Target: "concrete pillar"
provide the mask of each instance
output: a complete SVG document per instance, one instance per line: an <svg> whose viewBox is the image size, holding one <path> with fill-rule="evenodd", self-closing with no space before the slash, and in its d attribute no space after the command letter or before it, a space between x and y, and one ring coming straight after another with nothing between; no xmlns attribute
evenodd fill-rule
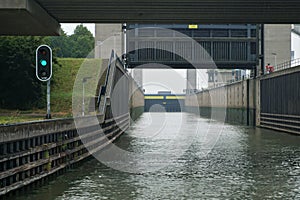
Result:
<svg viewBox="0 0 300 200"><path fill-rule="evenodd" d="M265 59L264 63L266 66L269 62L271 64L270 65L274 66L287 61L291 60L291 28L292 28L291 24L265 24L264 29L264 59Z"/></svg>
<svg viewBox="0 0 300 200"><path fill-rule="evenodd" d="M95 58L109 59L111 54L111 52L112 48L120 57L122 54L122 24L96 24L95 27Z"/></svg>
<svg viewBox="0 0 300 200"><path fill-rule="evenodd" d="M142 87L143 85L143 69L140 69L136 68L138 69L133 69L133 77L134 79L137 83L138 87Z"/></svg>
<svg viewBox="0 0 300 200"><path fill-rule="evenodd" d="M197 88L197 76L196 69L187 69L187 80L186 87L187 91L193 90Z"/></svg>

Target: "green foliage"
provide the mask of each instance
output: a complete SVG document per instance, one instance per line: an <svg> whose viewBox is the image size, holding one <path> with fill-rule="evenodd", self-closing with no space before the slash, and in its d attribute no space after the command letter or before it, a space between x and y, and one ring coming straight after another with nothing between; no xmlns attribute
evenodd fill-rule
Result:
<svg viewBox="0 0 300 200"><path fill-rule="evenodd" d="M56 72L54 80L53 78L54 83L51 88L51 110L56 113L60 113L65 114L72 115L72 98L74 85L76 77L79 78L78 71L81 67L81 70L87 69L86 75L91 77L93 73L100 73L101 65L101 60L97 59L70 58L58 58L58 63L62 66L56 69L58 70ZM86 92L88 92L88 83L86 86ZM80 83L80 90L82 85ZM96 70L89 70L94 69Z"/></svg>
<svg viewBox="0 0 300 200"><path fill-rule="evenodd" d="M65 79L59 75L56 79L56 75L62 70L66 68L61 68L56 58L54 57L66 57L85 58L94 49L94 38L91 32L87 28L82 25L78 25L75 30L73 35L68 36L63 32L61 37L45 37L23 36L4 36L0 37L0 109L16 109L23 110L35 108L45 108L46 104L46 84L37 79L35 73L35 52L37 47L42 44L48 44L53 50L53 77L51 80L51 85L60 85L55 87L57 88L66 83L59 81ZM76 67L71 67L67 69L72 71L63 72L64 76L70 73L76 73L83 60L81 60L76 62ZM56 96L63 99L67 97L69 106L69 99L72 90L68 87L68 91L66 90ZM75 79L73 75L70 75L71 79ZM71 81L73 84L74 80Z"/></svg>
<svg viewBox="0 0 300 200"><path fill-rule="evenodd" d="M62 31L61 36L49 37L47 39L49 42L49 46L50 46L57 57L72 57L71 54L71 52L72 44L70 44L70 40L69 38L64 31Z"/></svg>
<svg viewBox="0 0 300 200"><path fill-rule="evenodd" d="M32 121L43 120L44 118L44 117L28 116L0 116L0 124L11 124L25 122Z"/></svg>
<svg viewBox="0 0 300 200"><path fill-rule="evenodd" d="M39 81L37 79L35 75L35 52L37 47L41 44L45 42L44 38L40 37L26 36L28 37L19 37L5 36L0 38L0 108L21 109L28 109L34 107L39 108L45 106L45 86Z"/></svg>
<svg viewBox="0 0 300 200"><path fill-rule="evenodd" d="M86 27L82 25L78 25L75 29L73 34L70 36L68 36L63 32L61 36L49 37L49 41L50 45L51 46L58 57L69 58L80 58L93 57L93 53L89 53L92 52L94 48L94 38L92 34Z"/></svg>
<svg viewBox="0 0 300 200"><path fill-rule="evenodd" d="M58 112L67 113L71 114L72 106L72 92L75 79L78 71L80 67L84 61L84 59L76 58L60 58L59 57L58 62L61 66L62 67L56 68L55 76L53 80L53 84L51 84L51 110L54 112Z"/></svg>

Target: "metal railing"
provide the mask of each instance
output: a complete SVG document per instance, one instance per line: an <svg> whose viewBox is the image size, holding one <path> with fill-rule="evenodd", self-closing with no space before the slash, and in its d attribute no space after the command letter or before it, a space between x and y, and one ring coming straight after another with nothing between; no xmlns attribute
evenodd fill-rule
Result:
<svg viewBox="0 0 300 200"><path fill-rule="evenodd" d="M104 96L105 97L106 92L107 90L109 79L112 63L114 62L115 56L115 52L112 50L110 58L108 64L107 72L106 74L105 81L104 85L101 85L99 90L99 94L97 102L97 105L99 109L100 113L104 114L105 112L106 98L104 98L104 101L102 106L101 103L102 98L100 97Z"/></svg>
<svg viewBox="0 0 300 200"><path fill-rule="evenodd" d="M98 109L101 114L105 114L106 107L107 101L110 97L112 92L114 81L115 71L117 67L121 65L121 67L126 73L126 69L124 63L117 55L113 49L109 60L108 65L107 71L104 84L100 86L99 91L99 93L96 106L97 104Z"/></svg>
<svg viewBox="0 0 300 200"><path fill-rule="evenodd" d="M293 67L299 66L300 64L300 58L298 58L293 60L292 60L284 62L284 63L279 64L275 66L275 71L278 71L286 69Z"/></svg>

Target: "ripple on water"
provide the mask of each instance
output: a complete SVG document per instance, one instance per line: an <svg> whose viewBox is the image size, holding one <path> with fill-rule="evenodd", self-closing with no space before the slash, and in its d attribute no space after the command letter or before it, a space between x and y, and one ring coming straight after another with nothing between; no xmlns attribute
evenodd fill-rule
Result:
<svg viewBox="0 0 300 200"><path fill-rule="evenodd" d="M137 163L146 168L154 165L163 166L160 170L148 173L134 174L119 171L109 168L94 159L58 178L50 184L44 186L27 195L26 199L55 199L59 200L98 199L229 199L300 199L300 138L290 135L263 129L224 124L221 134L218 134L220 130L213 129L219 122L199 118L191 114L180 114L168 113L164 117L173 122L183 121L181 132L174 135L174 126L167 127L163 135L153 135L144 127L149 121L149 113L145 113L137 122L116 144L121 148L142 155L146 153L165 152L167 156L175 159L166 166L163 160L154 156L146 159L141 156ZM180 143L174 143L170 146L170 139L178 136ZM216 132L206 135L208 126ZM178 156L181 148L186 148L182 155ZM199 128L196 135L190 132ZM159 113L154 114L159 119ZM23 195L18 199L24 199Z"/></svg>

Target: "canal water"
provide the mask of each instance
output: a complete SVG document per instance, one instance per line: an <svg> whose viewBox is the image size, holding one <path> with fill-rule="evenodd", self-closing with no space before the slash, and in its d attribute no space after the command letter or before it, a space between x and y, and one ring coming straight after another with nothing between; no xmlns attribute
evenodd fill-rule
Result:
<svg viewBox="0 0 300 200"><path fill-rule="evenodd" d="M124 171L109 167L95 159L89 160L78 167L70 170L65 174L48 183L25 194L13 197L13 199L26 200L53 200L118 199L257 199L300 199L300 137L269 130L221 123L186 113L144 113L116 143L119 148L129 152L133 152L137 155L131 166L124 167ZM124 164L123 162L114 161L119 167Z"/></svg>

